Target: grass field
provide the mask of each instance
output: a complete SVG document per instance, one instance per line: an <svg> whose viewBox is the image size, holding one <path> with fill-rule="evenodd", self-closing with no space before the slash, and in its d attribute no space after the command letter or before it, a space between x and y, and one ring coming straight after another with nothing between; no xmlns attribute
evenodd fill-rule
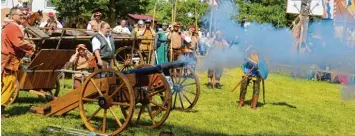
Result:
<svg viewBox="0 0 355 136"><path fill-rule="evenodd" d="M199 135L201 136L214 135L218 136L229 135L275 135L279 136L290 135L298 135L321 136L326 135L335 136L355 136L355 101L345 101L340 98L340 85L299 79L294 79L285 75L271 74L266 81L266 102L265 106L259 98L258 110L253 110L248 106L238 109L236 107L239 90L233 93L231 91L234 85L239 81L241 76L240 69L234 69L230 70L226 70L222 78L223 90L210 90L204 85L207 81L206 73L199 74L201 85L201 95L197 104L192 112L172 111L169 117L161 129L150 129L135 127L130 127L121 134L124 135L140 135L153 136L157 135L162 131L172 131L175 135L180 136L184 135L193 136ZM47 126L54 125L71 128L86 130L81 120L78 110L73 110L63 117L46 117L34 114L28 112L30 105L39 105L44 104L36 96L25 92L21 92L19 97L15 103L7 107L5 114L11 117L1 122L2 128L1 134L5 136L10 135L29 135L33 136L42 135L55 135L46 131ZM251 88L249 88L247 96L248 104L251 97Z"/></svg>

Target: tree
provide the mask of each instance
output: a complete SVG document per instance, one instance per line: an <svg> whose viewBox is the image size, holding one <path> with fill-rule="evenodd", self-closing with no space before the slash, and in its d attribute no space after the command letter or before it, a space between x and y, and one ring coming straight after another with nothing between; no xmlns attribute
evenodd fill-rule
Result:
<svg viewBox="0 0 355 136"><path fill-rule="evenodd" d="M245 2L245 0L237 0L237 5L239 8L239 15L237 18L238 21L243 21L244 17L248 16L249 21L255 21L259 23L269 23L273 24L277 28L290 26L288 25L292 24L292 22L297 16L298 15L287 14L286 11L286 7L287 1L285 0L250 0L250 2Z"/></svg>
<svg viewBox="0 0 355 136"><path fill-rule="evenodd" d="M207 12L208 8L208 4L200 2L199 0L178 0L177 3L177 10L176 21L180 22L181 24L186 26L189 25L193 25L195 22L195 16L194 11L195 13L195 6L200 17L201 16L202 16ZM161 22L171 23L172 1L167 1L159 0L156 7L156 13L155 17ZM148 14L153 16L153 11L154 5L157 0L150 0L149 4L147 8ZM188 16L189 12L192 16ZM201 21L198 22L201 23Z"/></svg>
<svg viewBox="0 0 355 136"><path fill-rule="evenodd" d="M144 13L148 10L146 10L148 3L149 5L149 0L51 0L51 2L55 5L56 9L62 17L70 17L68 18L77 17L87 17L85 18L91 17L93 11L97 10L101 10L103 13L103 15L110 24L115 25L117 17L118 18L124 18L129 13Z"/></svg>

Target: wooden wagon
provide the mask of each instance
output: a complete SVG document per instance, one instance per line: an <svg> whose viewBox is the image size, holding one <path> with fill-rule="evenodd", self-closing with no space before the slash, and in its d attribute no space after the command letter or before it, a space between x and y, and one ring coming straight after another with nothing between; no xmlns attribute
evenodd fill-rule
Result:
<svg viewBox="0 0 355 136"><path fill-rule="evenodd" d="M86 44L89 50L91 50L91 45L90 41L92 36L95 33L85 30L65 29L59 29L62 31L55 33L51 33L51 37L38 28L34 27L28 27L25 33L30 36L29 40L35 41L36 45L36 52L27 66L22 66L22 70L18 74L19 85L16 92L13 96L12 103L17 98L19 90L24 90L43 96L49 100L57 97L59 93L60 87L58 77L61 72L78 73L78 71L63 70L62 68L69 59L75 52L75 48L77 44ZM197 75L187 66L182 67L177 67L165 73L170 82L170 87L173 91L174 101L173 107L183 110L190 110L196 104L199 97L200 89L199 81ZM139 64L144 64L142 52L138 47L139 42L143 39L148 40L143 37L136 37L125 34L120 34L118 35L114 35L116 49L114 65L113 68L118 71L122 71L132 69ZM195 85L189 88L183 88L183 86L192 84ZM190 97L185 93L190 92ZM186 73L192 74L187 77ZM144 67L151 66L149 65L144 65Z"/></svg>

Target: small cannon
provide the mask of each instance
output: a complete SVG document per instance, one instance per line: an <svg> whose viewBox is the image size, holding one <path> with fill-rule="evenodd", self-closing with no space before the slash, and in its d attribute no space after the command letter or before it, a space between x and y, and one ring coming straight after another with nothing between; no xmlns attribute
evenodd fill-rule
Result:
<svg viewBox="0 0 355 136"><path fill-rule="evenodd" d="M181 102L182 109L190 109L196 104L199 94L199 83L196 75L192 72L194 82L189 82L184 73L190 70L185 63L180 61L173 62L155 66L147 65L143 65L139 66L134 69L126 71L119 71L112 69L101 69L90 74L80 88L75 89L60 97L58 97L46 104L39 107L31 106L31 112L41 114L48 116L62 115L78 107L81 118L87 128L91 131L104 134L115 135L121 132L130 124L137 125L143 127L153 128L160 127L168 117L172 107L172 93L179 94ZM187 98L183 90L189 86L196 86L196 92L184 91L194 94L192 99ZM172 75L173 83L169 83L163 73L168 73ZM189 104L184 108L182 98L185 98ZM183 82L188 83L182 86Z"/></svg>

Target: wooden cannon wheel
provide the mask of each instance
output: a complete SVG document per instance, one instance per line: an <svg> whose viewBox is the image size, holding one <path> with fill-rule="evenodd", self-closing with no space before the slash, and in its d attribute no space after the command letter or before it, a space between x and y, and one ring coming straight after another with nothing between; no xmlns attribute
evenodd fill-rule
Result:
<svg viewBox="0 0 355 136"><path fill-rule="evenodd" d="M91 131L111 135L115 135L123 131L128 125L133 115L135 101L132 87L126 76L119 72L112 69L102 69L90 74L82 85L82 89L81 94L79 100L79 107L80 115L86 127ZM122 107L126 108L127 114L124 116L121 111ZM122 94L128 94L126 95L120 95Z"/></svg>
<svg viewBox="0 0 355 136"><path fill-rule="evenodd" d="M190 66L184 66L186 67L182 67L169 70L170 76L172 80L173 88L172 98L173 100L173 109L184 111L187 111L192 109L196 104L199 98L200 94L200 85L198 77L195 73Z"/></svg>
<svg viewBox="0 0 355 136"><path fill-rule="evenodd" d="M136 48L133 52L133 54L131 54L132 48L133 47L125 46L117 49L115 53L115 68L117 68L117 70L122 71L133 69L135 65L133 61L132 60L134 56L134 54L138 54L140 61L137 63L142 64L144 63L142 53L137 49Z"/></svg>
<svg viewBox="0 0 355 136"><path fill-rule="evenodd" d="M140 87L135 87L136 101L135 112L131 122L133 125L137 125L141 127L148 128L157 128L161 126L165 121L168 117L170 113L172 104L171 100L171 90L169 85L163 74L154 74L148 75L148 80L150 81L139 84ZM149 67L152 65L147 64L143 64L136 67L137 68ZM122 111L124 115L128 115L126 109L122 107Z"/></svg>

